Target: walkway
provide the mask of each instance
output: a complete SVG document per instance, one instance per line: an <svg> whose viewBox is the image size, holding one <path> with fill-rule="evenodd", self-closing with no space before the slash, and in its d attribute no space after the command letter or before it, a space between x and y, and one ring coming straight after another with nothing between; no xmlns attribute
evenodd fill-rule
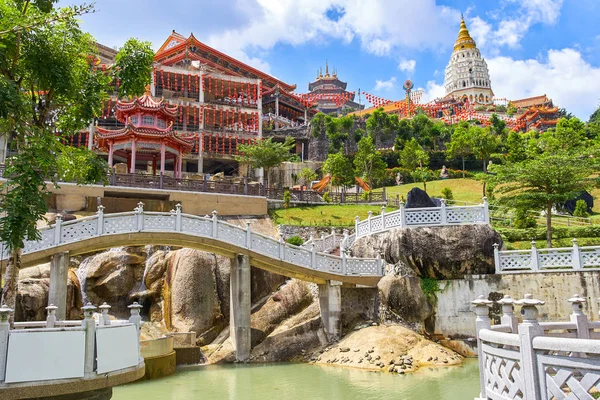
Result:
<svg viewBox="0 0 600 400"><path fill-rule="evenodd" d="M200 217L182 213L180 204L172 213L145 212L141 202L133 212L104 214L102 205L95 216L64 222L58 217L55 226L40 229L41 240L26 242L22 254L22 268L46 262L55 254L67 252L71 255L84 254L120 246L166 245L192 248L212 252L233 258L239 255L249 256L253 266L275 273L321 284L331 280L356 285L374 286L384 274L384 264L381 259L365 259L348 257L343 253L341 257L318 252L316 246L308 249L291 245L252 231L250 224L244 229L219 220L215 211L211 217ZM1 257L5 261L8 256L6 250Z"/></svg>

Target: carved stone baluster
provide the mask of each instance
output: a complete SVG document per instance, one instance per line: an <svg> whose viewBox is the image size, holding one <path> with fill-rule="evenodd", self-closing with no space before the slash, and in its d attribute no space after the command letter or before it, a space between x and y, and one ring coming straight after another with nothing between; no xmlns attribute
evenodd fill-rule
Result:
<svg viewBox="0 0 600 400"><path fill-rule="evenodd" d="M246 222L246 247L249 249L253 248L252 247L252 235L251 224L250 222Z"/></svg>
<svg viewBox="0 0 600 400"><path fill-rule="evenodd" d="M177 232L181 232L182 230L182 206L179 202L176 206L176 216L175 229Z"/></svg>
<svg viewBox="0 0 600 400"><path fill-rule="evenodd" d="M105 207L101 205L99 205L97 211L97 235L99 236L103 234L104 232L104 211Z"/></svg>
<svg viewBox="0 0 600 400"><path fill-rule="evenodd" d="M213 210L212 215L212 237L217 238L218 236L218 216L217 218L218 212L215 210Z"/></svg>
<svg viewBox="0 0 600 400"><path fill-rule="evenodd" d="M99 323L100 326L107 326L111 324L109 315L108 314L111 308L112 307L105 302L100 306L98 307L101 311L101 317Z"/></svg>
<svg viewBox="0 0 600 400"><path fill-rule="evenodd" d="M485 361L482 348L482 342L480 338L480 331L484 329L490 329L491 323L489 316L489 310L493 302L487 299L486 299L484 295L480 295L477 299L471 302L475 309L476 317L477 350L478 354L480 377L480 394L479 399L487 399L486 388L486 380L485 373L486 375Z"/></svg>
<svg viewBox="0 0 600 400"><path fill-rule="evenodd" d="M8 342L10 326L9 321L10 315L14 310L3 304L0 308L0 383L4 381L5 377L6 369L6 363L8 352Z"/></svg>
<svg viewBox="0 0 600 400"><path fill-rule="evenodd" d="M50 304L50 305L46 307L47 312L46 327L47 328L53 328L55 327L55 323L57 320L56 312L57 312L58 307L53 304Z"/></svg>
<svg viewBox="0 0 600 400"><path fill-rule="evenodd" d="M61 241L62 229L62 220L63 216L61 214L57 214L56 216L54 234L54 244L55 246L59 245Z"/></svg>
<svg viewBox="0 0 600 400"><path fill-rule="evenodd" d="M525 388L524 399L541 400L541 391L538 372L538 360L533 345L533 339L544 334L543 329L539 324L537 320L538 312L537 306L545 304L545 302L534 298L531 294L525 294L524 298L513 303L521 306L521 313L523 321L518 327L518 333L520 341L521 363L521 369Z"/></svg>

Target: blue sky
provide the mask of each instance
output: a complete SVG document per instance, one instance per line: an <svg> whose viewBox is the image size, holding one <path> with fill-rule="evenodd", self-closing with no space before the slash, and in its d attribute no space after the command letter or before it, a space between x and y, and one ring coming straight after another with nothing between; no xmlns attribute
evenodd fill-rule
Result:
<svg viewBox="0 0 600 400"><path fill-rule="evenodd" d="M417 87L425 90L424 101L443 96L443 71L449 59L458 31L461 13L488 64L494 92L498 98L516 99L546 93L554 102L586 120L600 101L600 0L287 0L97 0L95 13L83 17L83 27L103 44L117 47L130 37L148 40L158 49L173 29L186 36L192 32L201 41L290 83L298 84L297 92L306 92L308 82L314 79L318 68L328 59L330 67L336 67L340 78L348 83L349 90L360 89L392 100L402 98L402 82L411 78ZM60 0L60 5L79 4L79 0Z"/></svg>

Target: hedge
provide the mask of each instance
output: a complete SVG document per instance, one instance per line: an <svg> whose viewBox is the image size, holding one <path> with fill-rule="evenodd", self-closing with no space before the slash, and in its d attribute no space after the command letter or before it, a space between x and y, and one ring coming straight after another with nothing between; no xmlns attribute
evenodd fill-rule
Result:
<svg viewBox="0 0 600 400"><path fill-rule="evenodd" d="M552 239L578 238L600 238L600 225L586 225L588 226L565 227L552 227ZM495 228L505 241L512 242L532 240L546 240L546 227L542 227L540 228L521 229L501 228Z"/></svg>

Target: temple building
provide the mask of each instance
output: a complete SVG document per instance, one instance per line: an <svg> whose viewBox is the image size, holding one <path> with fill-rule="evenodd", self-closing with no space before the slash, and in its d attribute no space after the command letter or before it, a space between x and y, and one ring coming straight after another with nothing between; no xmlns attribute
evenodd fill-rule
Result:
<svg viewBox="0 0 600 400"><path fill-rule="evenodd" d="M528 131L534 129L543 132L551 128L554 128L560 119L559 112L559 108L555 107L551 99L545 94L544 95L510 101L509 105L517 108L518 115L517 120L522 131Z"/></svg>
<svg viewBox="0 0 600 400"><path fill-rule="evenodd" d="M339 80L336 69L334 69L331 75L329 72L328 62L326 60L325 75L322 71L322 67L317 73L316 80L308 85L309 92L307 97L317 103L317 110L326 114L336 114L341 115L348 112L364 109L364 106L354 102L355 97L355 93L346 91L347 83Z"/></svg>
<svg viewBox="0 0 600 400"><path fill-rule="evenodd" d="M494 94L491 87L491 82L486 61L482 58L474 40L471 38L465 22L462 17L460 27L459 34L454 46L454 50L445 71L445 80L444 84L447 97L462 99L466 98L472 104L491 104Z"/></svg>

